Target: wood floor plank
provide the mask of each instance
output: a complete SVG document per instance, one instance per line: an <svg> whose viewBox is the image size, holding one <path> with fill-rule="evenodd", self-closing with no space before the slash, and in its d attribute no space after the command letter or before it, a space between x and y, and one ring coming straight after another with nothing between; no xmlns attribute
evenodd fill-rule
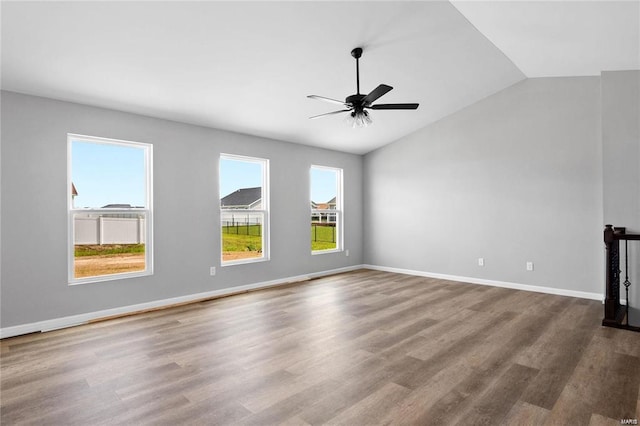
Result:
<svg viewBox="0 0 640 426"><path fill-rule="evenodd" d="M516 364L512 364L510 368L495 382L485 391L481 395L464 415L462 420L457 424L472 425L497 424L502 422L531 380L538 374L538 370Z"/></svg>
<svg viewBox="0 0 640 426"><path fill-rule="evenodd" d="M516 402L504 419L503 424L507 425L518 426L544 425L549 414L549 410L525 402L521 401Z"/></svg>
<svg viewBox="0 0 640 426"><path fill-rule="evenodd" d="M326 395L341 385L337 380L329 379L317 383L298 392L292 393L286 397L262 410L243 419L242 423L250 425L265 425L276 424L284 419L291 419L296 418L300 421L303 421L298 416L302 410L306 402L321 395Z"/></svg>
<svg viewBox="0 0 640 426"><path fill-rule="evenodd" d="M574 371L576 366L580 359L581 353L575 350L577 348L586 347L589 338L588 333L581 333L576 329L556 334L558 340L554 339L549 346L551 353L543 359L540 373L536 376L528 390L523 396L522 400L546 409L552 409L555 402Z"/></svg>
<svg viewBox="0 0 640 426"><path fill-rule="evenodd" d="M498 385L500 377L513 369L517 372L526 371L532 377L536 376L532 373L538 370L532 369L512 363L522 348L536 340L545 327L544 321L535 322L529 317L523 317L510 326L509 333L504 335L505 343L494 348L478 367L474 368L470 374L457 386L450 392L438 401L428 412L423 420L430 424L439 424L445 421L456 423L461 421L470 422L482 414L472 411L486 390ZM513 404L508 397L504 396L507 401L509 410ZM471 412L471 417L463 417L466 412ZM524 389L517 388L519 392ZM530 380L524 384L528 385Z"/></svg>
<svg viewBox="0 0 640 426"><path fill-rule="evenodd" d="M196 403L175 407L168 413L165 412L154 424L168 425L202 425L213 426L218 425L222 426L239 424L252 413L236 401L230 400L224 403L219 403L213 404L209 401L204 401ZM139 424L148 424L152 422L143 420ZM115 424L112 422L107 422L104 426Z"/></svg>
<svg viewBox="0 0 640 426"><path fill-rule="evenodd" d="M549 415L546 424L555 425L587 424L590 422L592 413L591 409L592 403L585 398L583 393L575 383L569 382L564 388Z"/></svg>
<svg viewBox="0 0 640 426"><path fill-rule="evenodd" d="M498 329L500 325L504 326L507 319L512 316L507 313L503 313L494 318L479 330L475 328L465 334L463 338L457 340L435 352L432 356L425 357L421 363L412 368L403 368L401 372L394 378L394 382L410 389L414 389L420 386L426 382L441 369L450 363L458 360L463 357L471 351L485 339L490 334ZM410 352L408 356L415 357L414 352Z"/></svg>
<svg viewBox="0 0 640 426"><path fill-rule="evenodd" d="M409 396L400 402L381 419L380 424L415 425L425 424L430 417L429 411L434 404L472 374L473 370L463 361L450 364L441 370L421 386L413 390Z"/></svg>
<svg viewBox="0 0 640 426"><path fill-rule="evenodd" d="M589 422L589 426L619 426L621 423L621 421L605 417L595 413L593 414L592 414Z"/></svg>
<svg viewBox="0 0 640 426"><path fill-rule="evenodd" d="M360 270L274 288L133 315L47 333L25 335L0 341L0 424L102 425L123 424L277 424L300 425L337 424L361 425L386 424L497 424L604 425L640 417L640 334L601 327L602 306L601 302L378 271Z"/></svg>
<svg viewBox="0 0 640 426"><path fill-rule="evenodd" d="M354 404L334 418L329 419L328 424L347 425L361 424L366 425L371 424L375 424L392 408L400 401L410 394L410 390L391 382L389 382L366 397Z"/></svg>
<svg viewBox="0 0 640 426"><path fill-rule="evenodd" d="M324 395L320 395L313 401L300 413L299 417L310 424L322 424L327 422L363 399L375 392L387 383L390 373L385 369L386 363L383 359L377 358L371 358L359 364L345 373L346 381L336 388L331 393Z"/></svg>
<svg viewBox="0 0 640 426"><path fill-rule="evenodd" d="M635 416L634 418L638 419L640 423L640 389L639 387L638 394L638 400L636 406L636 411Z"/></svg>
<svg viewBox="0 0 640 426"><path fill-rule="evenodd" d="M613 352L607 339L593 336L584 352L570 379L552 409L550 419L555 422L582 421L586 424L590 421L590 417L593 413L615 419L634 418L636 410L640 377L640 359L624 354Z"/></svg>

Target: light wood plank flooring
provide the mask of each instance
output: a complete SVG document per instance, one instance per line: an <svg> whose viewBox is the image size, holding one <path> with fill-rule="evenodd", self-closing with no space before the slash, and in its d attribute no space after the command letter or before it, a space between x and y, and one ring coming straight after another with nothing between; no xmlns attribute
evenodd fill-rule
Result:
<svg viewBox="0 0 640 426"><path fill-rule="evenodd" d="M5 339L1 343L1 424L96 425L105 424L286 424L291 425L322 424L366 425L381 424L524 424L619 425L621 419L640 419L640 334L600 327L603 308L601 302L364 270L306 282L51 332Z"/></svg>

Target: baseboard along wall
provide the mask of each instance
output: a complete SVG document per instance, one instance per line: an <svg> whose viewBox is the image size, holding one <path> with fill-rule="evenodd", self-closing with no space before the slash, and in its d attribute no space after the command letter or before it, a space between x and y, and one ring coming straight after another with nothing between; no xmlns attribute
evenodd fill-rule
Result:
<svg viewBox="0 0 640 426"><path fill-rule="evenodd" d="M0 328L0 339L37 332L44 332L81 325L93 322L121 316L130 315L150 310L161 309L184 304L191 303L278 286L299 282L330 275L362 269L366 269L396 273L483 285L535 292L566 296L603 301L603 294L554 288L491 280L396 268L378 265L363 264L348 267L295 276L206 292L159 300L70 316L24 324L10 327ZM621 301L624 305L627 301Z"/></svg>

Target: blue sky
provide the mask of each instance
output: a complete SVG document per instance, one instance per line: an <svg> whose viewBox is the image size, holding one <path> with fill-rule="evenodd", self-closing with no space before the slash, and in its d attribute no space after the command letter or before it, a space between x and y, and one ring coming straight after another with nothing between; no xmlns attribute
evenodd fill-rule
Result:
<svg viewBox="0 0 640 426"><path fill-rule="evenodd" d="M75 208L99 208L109 204L129 204L133 206L145 206L145 180L144 149L119 145L72 141L72 180L78 192L75 202ZM262 164L252 162L232 160L223 158L220 162L220 196L223 197L236 190L242 188L262 186ZM336 195L336 172L329 169L312 168L310 173L311 183L311 199L319 203L327 202Z"/></svg>
<svg viewBox="0 0 640 426"><path fill-rule="evenodd" d="M336 171L328 169L311 168L310 178L311 176L311 200L317 203L326 203L334 197L336 197L337 180Z"/></svg>
<svg viewBox="0 0 640 426"><path fill-rule="evenodd" d="M262 182L262 173L261 164L257 163L222 158L220 162L220 196L223 197L239 189L261 186ZM329 169L312 168L310 176L312 184L311 191L311 200L321 203L327 202L336 196L336 172Z"/></svg>
<svg viewBox="0 0 640 426"><path fill-rule="evenodd" d="M145 180L144 149L112 144L107 144L72 141L72 181L77 189L78 195L75 199L75 208L81 208L88 207L99 208L109 204L128 204L141 207L145 206Z"/></svg>
<svg viewBox="0 0 640 426"><path fill-rule="evenodd" d="M222 198L238 189L262 186L262 164L258 163L243 161L232 160L225 158L221 158L220 163L220 197Z"/></svg>

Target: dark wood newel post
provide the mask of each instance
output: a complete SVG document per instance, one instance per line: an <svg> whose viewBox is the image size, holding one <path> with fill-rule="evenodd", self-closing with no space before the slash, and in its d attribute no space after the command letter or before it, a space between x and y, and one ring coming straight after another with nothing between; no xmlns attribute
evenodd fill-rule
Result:
<svg viewBox="0 0 640 426"><path fill-rule="evenodd" d="M606 224L604 232L604 239L606 251L606 283L605 312L605 320L614 320L616 316L617 305L619 302L619 295L614 294L614 285L618 272L618 268L615 264L614 259L615 255L614 242L617 246L617 240L615 242L613 226L609 224Z"/></svg>

